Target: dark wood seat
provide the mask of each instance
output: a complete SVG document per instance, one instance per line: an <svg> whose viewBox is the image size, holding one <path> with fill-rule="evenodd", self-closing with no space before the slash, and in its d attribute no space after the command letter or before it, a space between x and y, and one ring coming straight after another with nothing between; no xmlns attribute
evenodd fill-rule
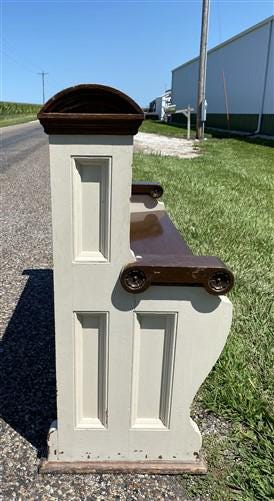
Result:
<svg viewBox="0 0 274 501"><path fill-rule="evenodd" d="M219 258L212 256L196 256L181 236L165 211L155 210L131 213L130 236L130 244L135 256L135 261L129 263L121 272L120 279L123 286L128 292L135 293L143 292L151 285L179 285L202 286L210 293L217 295L226 293L233 287L234 279L233 274ZM160 191L158 183L136 183L132 188L132 194L148 195L153 198L152 189Z"/></svg>
<svg viewBox="0 0 274 501"><path fill-rule="evenodd" d="M131 213L130 232L130 240L131 248L136 255L146 256L147 255L158 255L162 256L169 255L191 255L193 254L190 248L183 239L165 211L154 211L149 212Z"/></svg>

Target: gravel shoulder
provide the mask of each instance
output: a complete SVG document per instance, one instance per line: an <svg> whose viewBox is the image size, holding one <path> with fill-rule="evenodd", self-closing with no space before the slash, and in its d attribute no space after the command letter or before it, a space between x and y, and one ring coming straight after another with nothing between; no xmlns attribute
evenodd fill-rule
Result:
<svg viewBox="0 0 274 501"><path fill-rule="evenodd" d="M196 141L179 138L169 137L152 133L139 132L134 138L134 147L135 151L140 151L146 154L155 154L163 156L175 156L181 158L193 158L199 156L199 150Z"/></svg>

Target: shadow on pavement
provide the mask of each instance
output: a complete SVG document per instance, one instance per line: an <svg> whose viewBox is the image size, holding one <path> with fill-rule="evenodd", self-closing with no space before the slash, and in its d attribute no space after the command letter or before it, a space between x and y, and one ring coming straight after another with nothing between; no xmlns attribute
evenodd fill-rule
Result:
<svg viewBox="0 0 274 501"><path fill-rule="evenodd" d="M1 414L3 418L11 427L28 441L37 449L39 457L44 456L46 452L46 440L50 424L56 417L56 390L55 367L54 323L53 302L53 274L51 269L33 269L24 271L23 274L29 277L3 337L1 344L0 373L1 380L0 385L0 398Z"/></svg>

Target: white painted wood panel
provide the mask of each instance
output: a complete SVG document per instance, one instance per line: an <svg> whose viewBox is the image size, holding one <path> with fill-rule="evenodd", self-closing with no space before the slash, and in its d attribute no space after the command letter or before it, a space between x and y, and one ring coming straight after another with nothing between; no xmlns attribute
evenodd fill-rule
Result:
<svg viewBox="0 0 274 501"><path fill-rule="evenodd" d="M76 428L105 428L107 425L107 395L108 373L108 325L106 313L75 313L75 394Z"/></svg>
<svg viewBox="0 0 274 501"><path fill-rule="evenodd" d="M149 195L132 195L130 199L130 212L133 213L140 212L142 213L153 210L153 212L158 211L164 211L165 209L164 203L160 200L151 198Z"/></svg>
<svg viewBox="0 0 274 501"><path fill-rule="evenodd" d="M189 415L190 406L196 392L217 359L224 345L231 322L231 304L228 299L211 296L200 287L151 287L142 294L134 295L125 292L118 279L122 267L133 259L129 244L132 146L132 136L50 136L51 177L53 222L57 395L58 429L49 434L49 459L61 461L113 461L158 460L195 461L201 446L201 435ZM100 241L100 220L108 225L108 251ZM88 233L91 227L95 235L89 234L83 244L79 236L83 230ZM94 255L80 257L82 252L97 253L94 261ZM74 159L80 159L81 168L77 167ZM143 199L139 206L148 205Z"/></svg>
<svg viewBox="0 0 274 501"><path fill-rule="evenodd" d="M109 259L110 237L110 199L111 177L111 158L99 157L85 157L72 157L73 183L73 192L72 196L73 200L74 248L75 261L105 261Z"/></svg>
<svg viewBox="0 0 274 501"><path fill-rule="evenodd" d="M195 462L201 448L202 440L198 427L190 417L190 406L197 391L218 358L224 346L231 323L232 306L228 298L210 295L201 287L192 287L152 286L143 293L136 297L135 314L139 315L145 313L154 315L163 313L173 315L177 313L175 325L176 337L169 423L169 427L150 428L145 426L141 427L132 426L129 432L129 459L134 460L163 460ZM150 356L153 364L154 353L152 349ZM149 381L147 381L147 391L149 391Z"/></svg>
<svg viewBox="0 0 274 501"><path fill-rule="evenodd" d="M136 314L135 322L134 337L133 369L132 428L165 428L169 426L169 421L171 397L173 373L173 368L175 337L175 315L162 313L144 313Z"/></svg>
<svg viewBox="0 0 274 501"><path fill-rule="evenodd" d="M125 460L128 456L128 435L131 391L132 313L134 306L134 297L124 291L119 282L119 274L122 267L132 259L129 242L129 231L130 213L129 202L131 191L132 137L126 136L82 136L59 135L50 137L50 154L53 224L54 280L55 309L56 354L58 433L58 447L49 445L49 458L62 461L83 460ZM75 369L75 313L103 313L108 315L109 331L108 398L108 417L106 426L76 426ZM74 248L74 177L73 166L74 158L88 158L111 159L111 170L110 181L111 201L109 209L110 217L109 260L76 260ZM56 433L52 432L50 436L50 444L55 443ZM92 224L93 216L92 212L89 218ZM87 354L86 361L92 356ZM90 351L86 345L85 351ZM88 414L91 408L87 407Z"/></svg>

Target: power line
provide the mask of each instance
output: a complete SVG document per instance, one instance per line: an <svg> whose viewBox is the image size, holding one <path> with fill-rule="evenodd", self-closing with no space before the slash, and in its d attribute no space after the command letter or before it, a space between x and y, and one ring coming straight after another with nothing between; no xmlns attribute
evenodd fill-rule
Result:
<svg viewBox="0 0 274 501"><path fill-rule="evenodd" d="M37 74L41 75L42 79L42 88L43 104L45 101L45 75L48 75L48 73L44 72L42 68L38 64L34 63L31 59L24 56L25 63L21 63L23 62L15 57L4 50L3 51L6 55L7 56L17 64L21 66L27 71L33 74L37 72L37 69L41 69L41 72L38 72ZM6 44L12 48L16 49L15 48L6 38L5 40ZM30 65L31 66L36 69L36 72L32 69L31 69Z"/></svg>
<svg viewBox="0 0 274 501"><path fill-rule="evenodd" d="M2 46L2 53L4 54L11 60L15 63L20 66L26 71L33 74L40 74L42 78L42 85L43 103L45 99L45 81L44 77L50 73L44 72L43 68L38 64L30 58L24 54L23 59L15 57L12 53L18 53L16 48L6 37L2 37L8 49L8 53ZM50 77L50 84L55 86L60 89L64 86L61 83ZM42 70L39 72L36 70Z"/></svg>
<svg viewBox="0 0 274 501"><path fill-rule="evenodd" d="M27 71L30 73L35 74L35 72L31 69L28 67L23 63L10 54L3 49L2 50L3 54L4 54L14 62L22 67Z"/></svg>
<svg viewBox="0 0 274 501"><path fill-rule="evenodd" d="M28 65L28 66L31 65L36 71L39 70L43 71L43 68L38 64L30 58L24 54L23 59ZM18 53L18 49L5 37L3 35L3 41L4 39L6 46L7 44L9 51L11 48L11 52L13 52L16 54Z"/></svg>

